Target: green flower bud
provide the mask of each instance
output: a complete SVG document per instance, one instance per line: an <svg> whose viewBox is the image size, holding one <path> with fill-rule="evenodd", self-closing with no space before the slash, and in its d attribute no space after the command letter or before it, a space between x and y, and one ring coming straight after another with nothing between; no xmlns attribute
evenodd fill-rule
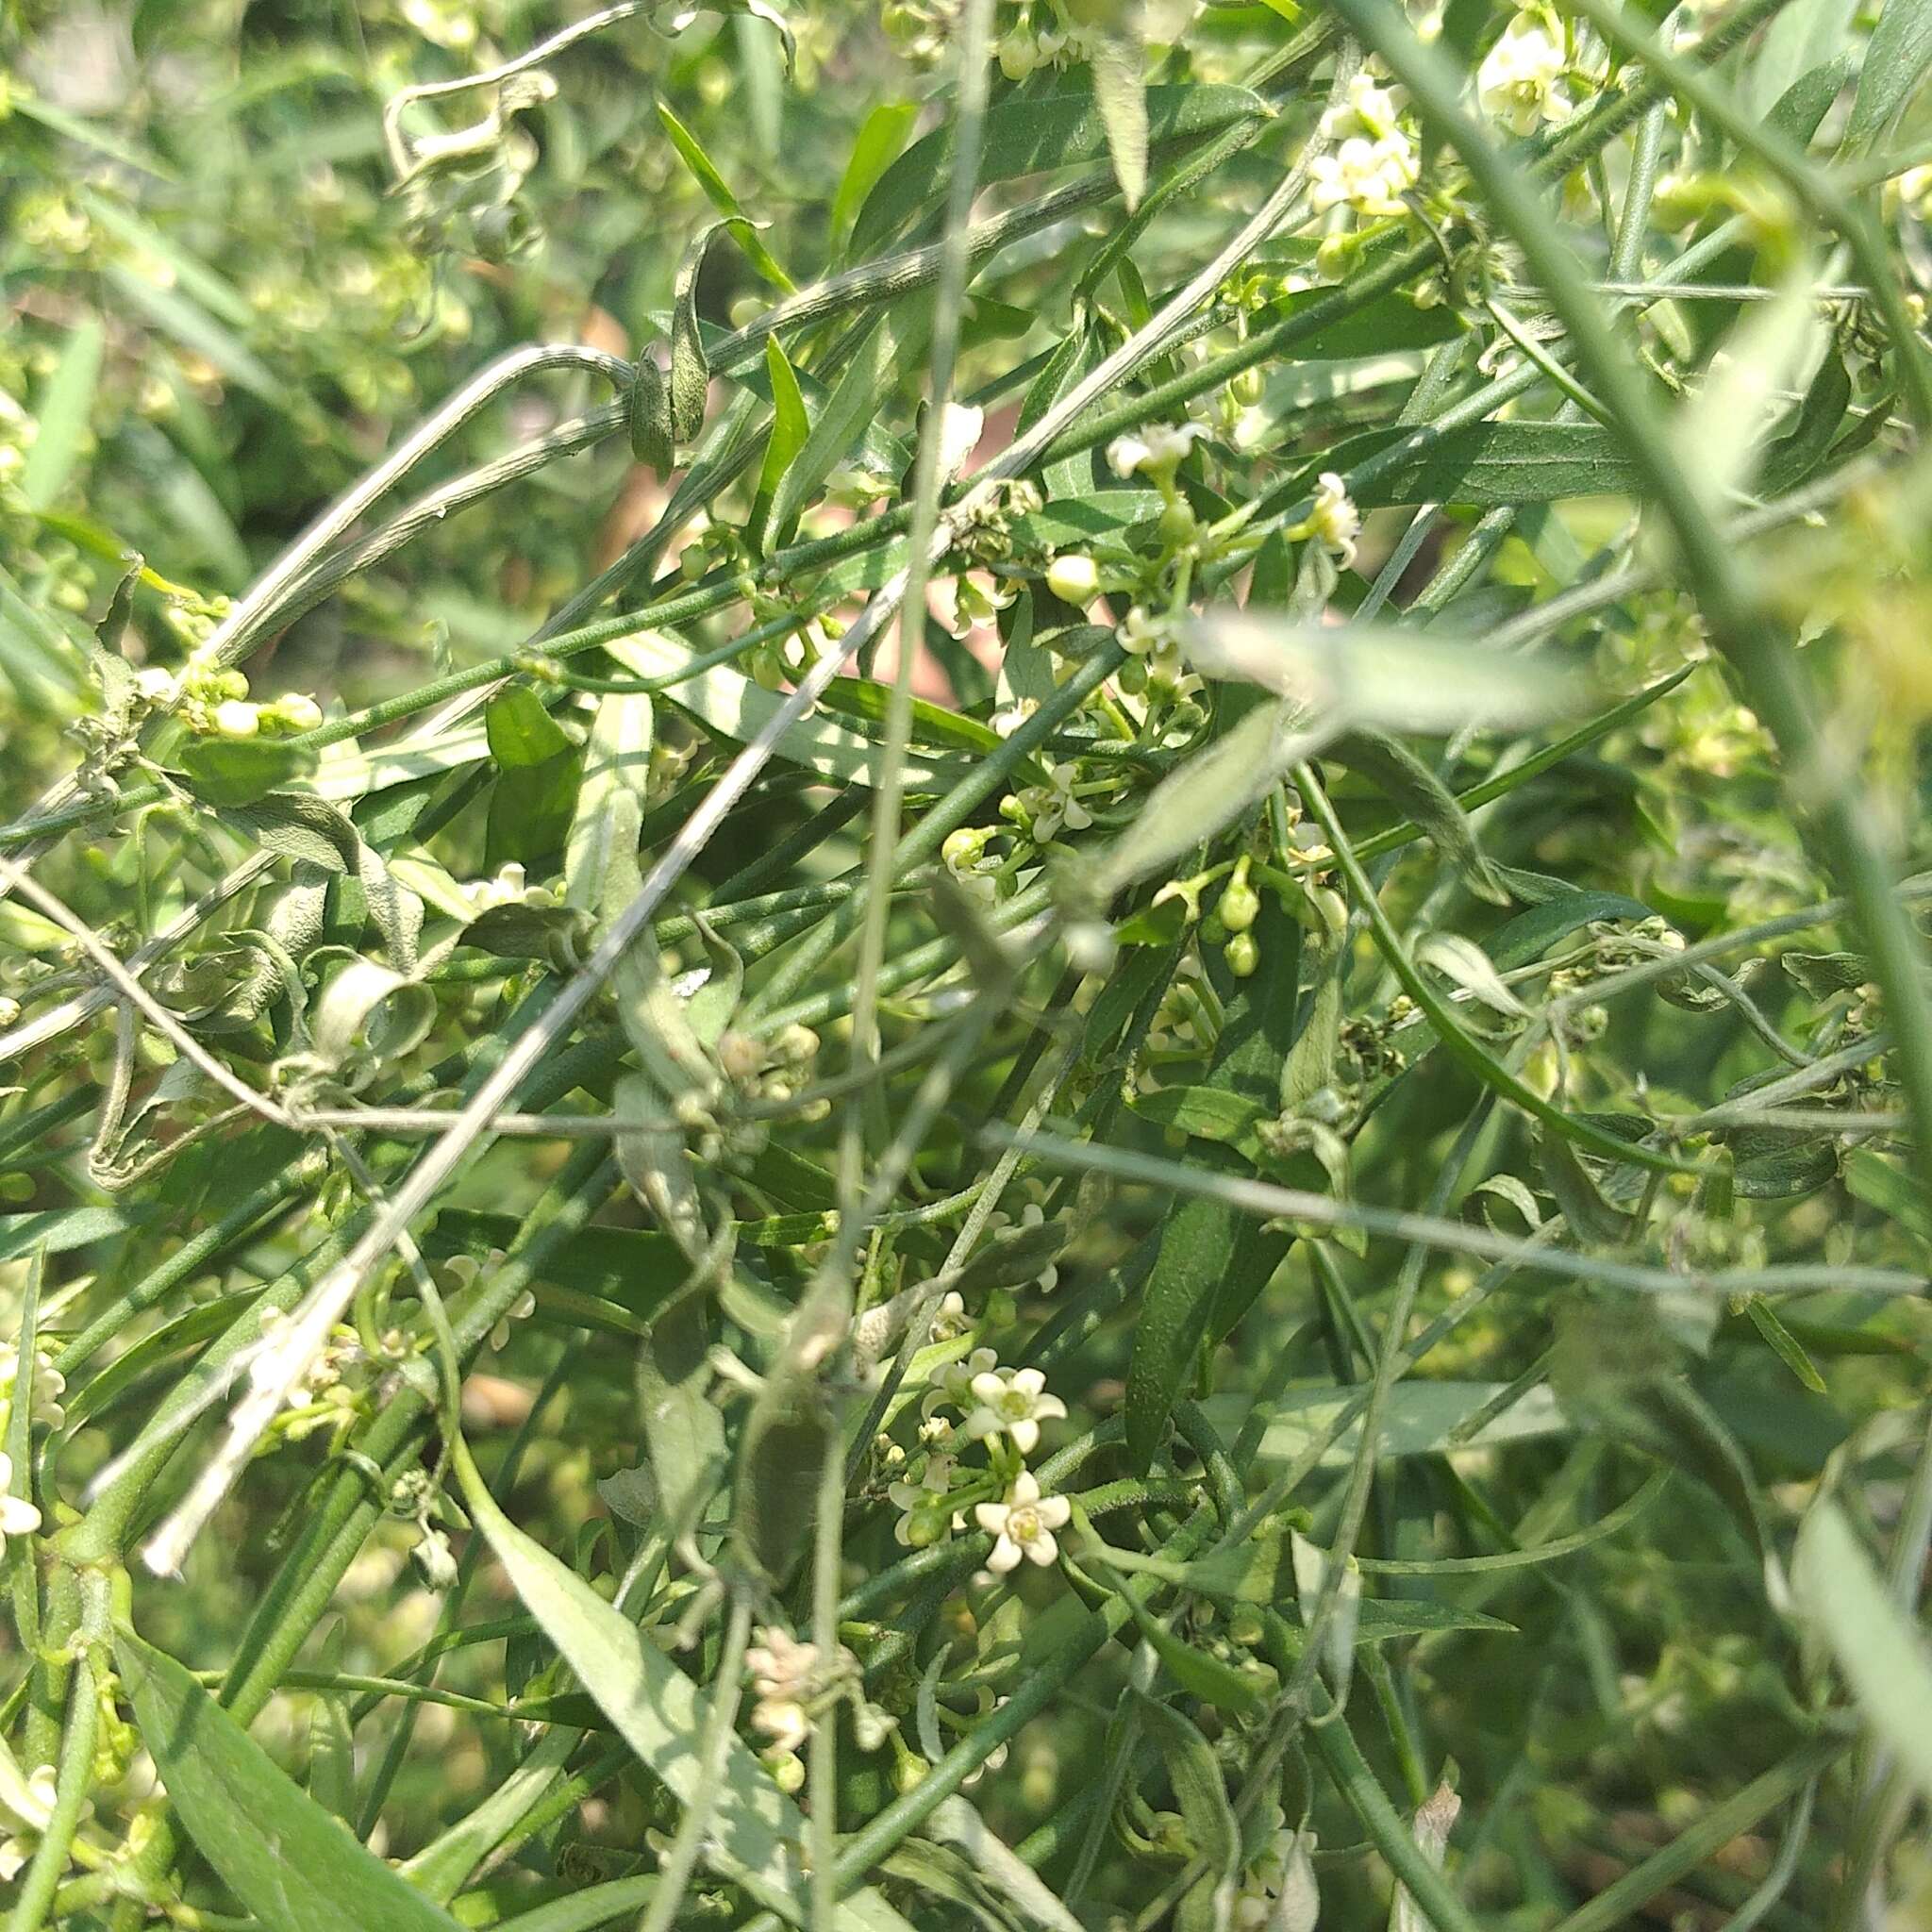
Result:
<svg viewBox="0 0 1932 1932"><path fill-rule="evenodd" d="M1223 956L1230 971L1237 978L1246 978L1255 972L1258 963L1258 946L1251 933L1244 931L1236 934L1228 942Z"/></svg>
<svg viewBox="0 0 1932 1932"><path fill-rule="evenodd" d="M1055 558L1047 570L1046 582L1053 594L1070 605L1084 608L1099 593L1099 572L1092 558L1079 553L1069 553Z"/></svg>
<svg viewBox="0 0 1932 1932"><path fill-rule="evenodd" d="M1218 903L1217 910L1223 924L1231 934L1244 933L1254 924L1260 908L1259 896L1247 881L1245 864L1240 867Z"/></svg>

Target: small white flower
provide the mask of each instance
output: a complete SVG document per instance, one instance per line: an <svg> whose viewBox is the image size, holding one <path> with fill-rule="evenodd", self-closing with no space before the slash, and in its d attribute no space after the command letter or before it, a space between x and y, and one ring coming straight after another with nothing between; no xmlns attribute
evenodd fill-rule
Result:
<svg viewBox="0 0 1932 1932"><path fill-rule="evenodd" d="M1024 1558L1041 1567L1055 1562L1058 1552L1054 1531L1065 1525L1071 1516L1071 1505L1064 1496L1041 1496L1038 1481L1031 1472L1023 1472L1015 1479L1003 1502L978 1504L974 1510L981 1528L998 1539L987 1563L995 1574L1009 1573Z"/></svg>
<svg viewBox="0 0 1932 1932"><path fill-rule="evenodd" d="M425 1527L411 1555L430 1590L445 1591L458 1579L458 1568L446 1534L439 1528Z"/></svg>
<svg viewBox="0 0 1932 1932"><path fill-rule="evenodd" d="M751 1715L752 1727L773 1740L772 1751L778 1754L791 1754L807 1741L810 1727L809 1718L802 1706L794 1700L760 1698L754 1706Z"/></svg>
<svg viewBox="0 0 1932 1932"><path fill-rule="evenodd" d="M1051 767L1048 785L1024 788L1018 796L1029 821L1031 836L1037 844L1051 843L1062 827L1078 832L1092 825L1091 816L1074 794L1074 787L1078 772L1072 762L1063 762Z"/></svg>
<svg viewBox="0 0 1932 1932"><path fill-rule="evenodd" d="M1379 217L1401 215L1407 210L1401 195L1419 179L1419 161L1414 143L1397 129L1374 141L1358 134L1343 141L1334 153L1317 156L1309 162L1310 204L1319 214L1344 204L1361 216Z"/></svg>
<svg viewBox="0 0 1932 1932"><path fill-rule="evenodd" d="M994 711L989 721L992 729L1003 739L1009 737L1039 710L1039 700L1029 697L1021 697Z"/></svg>
<svg viewBox="0 0 1932 1932"><path fill-rule="evenodd" d="M1364 70L1353 76L1341 99L1325 108L1319 124L1319 139L1332 142L1354 136L1380 137L1395 130L1398 110L1394 93Z"/></svg>
<svg viewBox="0 0 1932 1932"><path fill-rule="evenodd" d="M136 690L144 702L158 708L172 707L179 696L179 684L174 674L159 666L145 666L136 675Z"/></svg>
<svg viewBox="0 0 1932 1932"><path fill-rule="evenodd" d="M770 1702L800 1701L811 1690L818 1672L819 1651L815 1644L799 1641L775 1625L755 1631L756 1643L745 1652L745 1662L760 1698Z"/></svg>
<svg viewBox="0 0 1932 1932"><path fill-rule="evenodd" d="M1312 532L1336 557L1344 568L1353 566L1357 552L1357 541L1361 527L1361 518L1338 474L1330 472L1318 475L1311 519Z"/></svg>
<svg viewBox="0 0 1932 1932"><path fill-rule="evenodd" d="M962 1295L955 1290L943 1296L931 1320L931 1336L933 1341L941 1342L954 1340L965 1334L971 1326Z"/></svg>
<svg viewBox="0 0 1932 1932"><path fill-rule="evenodd" d="M1541 123L1566 120L1574 105L1559 84L1567 59L1560 42L1535 13L1518 13L1483 58L1476 78L1478 103L1484 112L1500 121L1520 136L1534 132Z"/></svg>
<svg viewBox="0 0 1932 1932"><path fill-rule="evenodd" d="M24 1536L36 1532L42 1525L41 1512L30 1501L6 1492L10 1491L13 1471L11 1457L0 1451L0 1555L4 1555L6 1540L8 1536Z"/></svg>
<svg viewBox="0 0 1932 1932"><path fill-rule="evenodd" d="M971 1386L975 1405L965 1419L967 1435L976 1441L996 1434L1005 1434L1024 1456L1031 1454L1039 1442L1041 1421L1065 1418L1067 1411L1060 1398L1044 1391L1044 1374L1038 1369L1027 1368L1008 1372L991 1372L974 1376Z"/></svg>
<svg viewBox="0 0 1932 1932"><path fill-rule="evenodd" d="M973 1350L964 1359L944 1365L933 1376L933 1385L922 1404L922 1413L929 1416L937 1406L947 1403L963 1411L973 1405L972 1383L975 1375L997 1369L997 1357L992 1348L982 1346Z"/></svg>
<svg viewBox="0 0 1932 1932"><path fill-rule="evenodd" d="M1118 641L1130 656L1139 657L1158 656L1165 652L1174 640L1175 627L1170 616L1151 616L1142 606L1132 606L1117 631Z"/></svg>
<svg viewBox="0 0 1932 1932"><path fill-rule="evenodd" d="M1140 473L1151 475L1171 475L1188 454L1193 442L1208 433L1201 425L1190 423L1172 427L1159 425L1149 425L1137 434L1127 434L1114 441L1108 448L1108 461L1117 475L1126 477Z"/></svg>
<svg viewBox="0 0 1932 1932"><path fill-rule="evenodd" d="M232 738L251 738L258 734L260 724L260 708L245 701L230 699L217 705L212 713L212 721L215 730L222 735Z"/></svg>
<svg viewBox="0 0 1932 1932"><path fill-rule="evenodd" d="M491 1347L499 1352L507 1346L511 1335L513 1323L535 1313L536 1302L533 1291L526 1290L492 1328L490 1339Z"/></svg>

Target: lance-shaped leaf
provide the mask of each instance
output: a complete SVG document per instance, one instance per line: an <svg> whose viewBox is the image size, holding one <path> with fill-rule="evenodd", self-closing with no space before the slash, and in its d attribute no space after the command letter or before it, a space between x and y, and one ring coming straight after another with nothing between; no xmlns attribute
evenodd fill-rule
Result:
<svg viewBox="0 0 1932 1932"><path fill-rule="evenodd" d="M654 722L651 697L641 692L608 694L599 705L585 749L583 775L565 848L564 898L567 907L611 916L628 903L638 888L638 850L648 787Z"/></svg>
<svg viewBox="0 0 1932 1932"><path fill-rule="evenodd" d="M592 1698L643 1763L685 1807L699 1798L702 1768L695 1745L703 1722L700 1688L633 1622L509 1520L494 1500L465 1449L458 1449L456 1465L468 1508L524 1603ZM723 1777L712 1792L706 1855L715 1870L743 1887L758 1903L796 1924L805 1886L798 1853L805 1822L745 1745L734 1738L726 1748ZM841 1916L858 1932L911 1932L908 1923L874 1891L861 1889L841 1901ZM371 1917L365 1926L390 1924Z"/></svg>
<svg viewBox="0 0 1932 1932"><path fill-rule="evenodd" d="M238 1899L266 1925L287 1932L454 1932L456 1922L344 1830L341 1822L297 1786L181 1664L125 1629L117 1636L115 1656L144 1742L191 1838Z"/></svg>

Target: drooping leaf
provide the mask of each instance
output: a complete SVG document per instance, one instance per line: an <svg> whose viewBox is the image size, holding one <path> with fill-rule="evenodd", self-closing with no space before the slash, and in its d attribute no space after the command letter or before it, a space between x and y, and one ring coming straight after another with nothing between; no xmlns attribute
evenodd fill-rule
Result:
<svg viewBox="0 0 1932 1932"><path fill-rule="evenodd" d="M694 135L660 97L656 106L660 124L708 201L729 223L734 237L758 273L784 294L795 292L795 284L768 250L727 183Z"/></svg>

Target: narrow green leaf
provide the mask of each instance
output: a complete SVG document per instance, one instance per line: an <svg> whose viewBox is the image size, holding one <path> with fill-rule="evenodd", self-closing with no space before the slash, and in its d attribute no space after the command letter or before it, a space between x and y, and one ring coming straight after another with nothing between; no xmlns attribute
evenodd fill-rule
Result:
<svg viewBox="0 0 1932 1932"><path fill-rule="evenodd" d="M1179 1712L1136 1690L1129 1690L1145 1726L1158 1742L1192 1848L1208 1868L1208 1881L1216 1899L1212 1923L1225 1925L1241 1863L1241 1837L1215 1754L1196 1727Z"/></svg>
<svg viewBox="0 0 1932 1932"><path fill-rule="evenodd" d="M1137 8L1120 8L1117 24L1100 33L1089 62L1095 100L1105 126L1109 156L1129 214L1136 208L1146 188L1150 139L1145 93L1141 80L1142 57L1138 29Z"/></svg>
<svg viewBox="0 0 1932 1932"><path fill-rule="evenodd" d="M681 1532L690 1526L724 1471L725 1448L723 1413L709 1397L709 1329L705 1299L691 1295L659 1317L638 1355L637 1386L640 1415L665 1515Z"/></svg>
<svg viewBox="0 0 1932 1932"><path fill-rule="evenodd" d="M491 756L500 772L491 798L486 837L486 863L493 868L508 860L536 861L561 849L575 814L584 755L526 686L512 686L491 703L484 717Z"/></svg>
<svg viewBox="0 0 1932 1932"><path fill-rule="evenodd" d="M634 896L639 881L638 849L648 793L655 713L648 694L612 693L601 700L584 751L583 775L565 847L564 897L566 906L611 917Z"/></svg>
<svg viewBox="0 0 1932 1932"><path fill-rule="evenodd" d="M766 342L766 365L773 396L774 415L748 527L755 550L760 555L791 540L792 527L773 525L771 511L787 471L809 437L810 424L799 382L775 335Z"/></svg>
<svg viewBox="0 0 1932 1932"><path fill-rule="evenodd" d="M1288 1251L1289 1235L1208 1196L1186 1196L1174 1203L1163 1224L1134 1334L1124 1405L1127 1459L1136 1472L1148 1469L1205 1341L1227 1335ZM1279 1071L1292 1038L1300 954L1300 924L1269 892L1252 929L1260 956L1257 973L1238 981L1217 961L1224 1015L1209 1074L1208 1086L1236 1101L1243 1099L1272 1110ZM1249 1165L1235 1149L1208 1141L1194 1151L1203 1164L1239 1173ZM1221 742L1239 741L1240 725ZM1273 708L1262 705L1251 716L1264 716Z"/></svg>
<svg viewBox="0 0 1932 1932"><path fill-rule="evenodd" d="M977 178L984 187L1049 169L1096 161L1108 155L1106 123L1096 102L1089 93L1070 92L998 102L987 112ZM860 209L848 253L856 260L878 253L907 220L942 191L951 128L942 126L913 143L887 169ZM1219 84L1156 86L1145 90L1145 107L1150 152L1174 142L1207 136L1239 121L1267 118L1271 111L1261 97L1241 87Z"/></svg>
<svg viewBox="0 0 1932 1932"><path fill-rule="evenodd" d="M1334 757L1374 785L1425 834L1475 896L1499 905L1510 903L1508 891L1482 851L1467 814L1433 770L1397 740L1374 727L1358 726L1347 732L1334 747Z"/></svg>
<svg viewBox="0 0 1932 1932"><path fill-rule="evenodd" d="M1802 1615L1821 1633L1845 1676L1864 1722L1898 1759L1924 1800L1932 1801L1932 1657L1923 1635L1887 1591L1873 1562L1839 1507L1826 1495L1814 1504L1799 1532L1793 1568L1794 1590Z"/></svg>
<svg viewBox="0 0 1932 1932"><path fill-rule="evenodd" d="M300 1790L182 1665L124 1628L116 1637L116 1658L143 1739L175 1807L198 1848L249 1912L278 1932L366 1932L376 1925L394 1932L451 1932L456 1922L353 1838L337 1818Z"/></svg>
<svg viewBox="0 0 1932 1932"><path fill-rule="evenodd" d="M1890 131L1918 90L1932 60L1932 0L1886 0L1867 47L1844 142L1845 151L1855 156L1871 148Z"/></svg>
<svg viewBox="0 0 1932 1932"><path fill-rule="evenodd" d="M732 233L758 273L787 295L796 291L796 284L769 252L734 193L698 141L661 98L656 105L659 121L684 162L714 208L731 223Z"/></svg>
<svg viewBox="0 0 1932 1932"><path fill-rule="evenodd" d="M104 354L105 325L97 316L87 315L75 327L36 408L36 432L20 478L20 490L29 508L46 508L57 499L79 459L82 442L87 434Z"/></svg>
<svg viewBox="0 0 1932 1932"><path fill-rule="evenodd" d="M1752 1295L1745 1301L1745 1311L1755 1327L1805 1387L1819 1394L1827 1392L1824 1380L1800 1341L1786 1325L1769 1301L1763 1295Z"/></svg>
<svg viewBox="0 0 1932 1932"><path fill-rule="evenodd" d="M832 201L828 222L834 237L844 233L882 175L901 152L920 111L916 102L887 102L874 107L860 127L845 170Z"/></svg>
<svg viewBox="0 0 1932 1932"><path fill-rule="evenodd" d="M770 521L773 530L791 529L827 477L858 446L866 428L924 354L931 327L933 308L931 291L923 289L898 300L868 326L850 361L789 466L775 492Z"/></svg>

